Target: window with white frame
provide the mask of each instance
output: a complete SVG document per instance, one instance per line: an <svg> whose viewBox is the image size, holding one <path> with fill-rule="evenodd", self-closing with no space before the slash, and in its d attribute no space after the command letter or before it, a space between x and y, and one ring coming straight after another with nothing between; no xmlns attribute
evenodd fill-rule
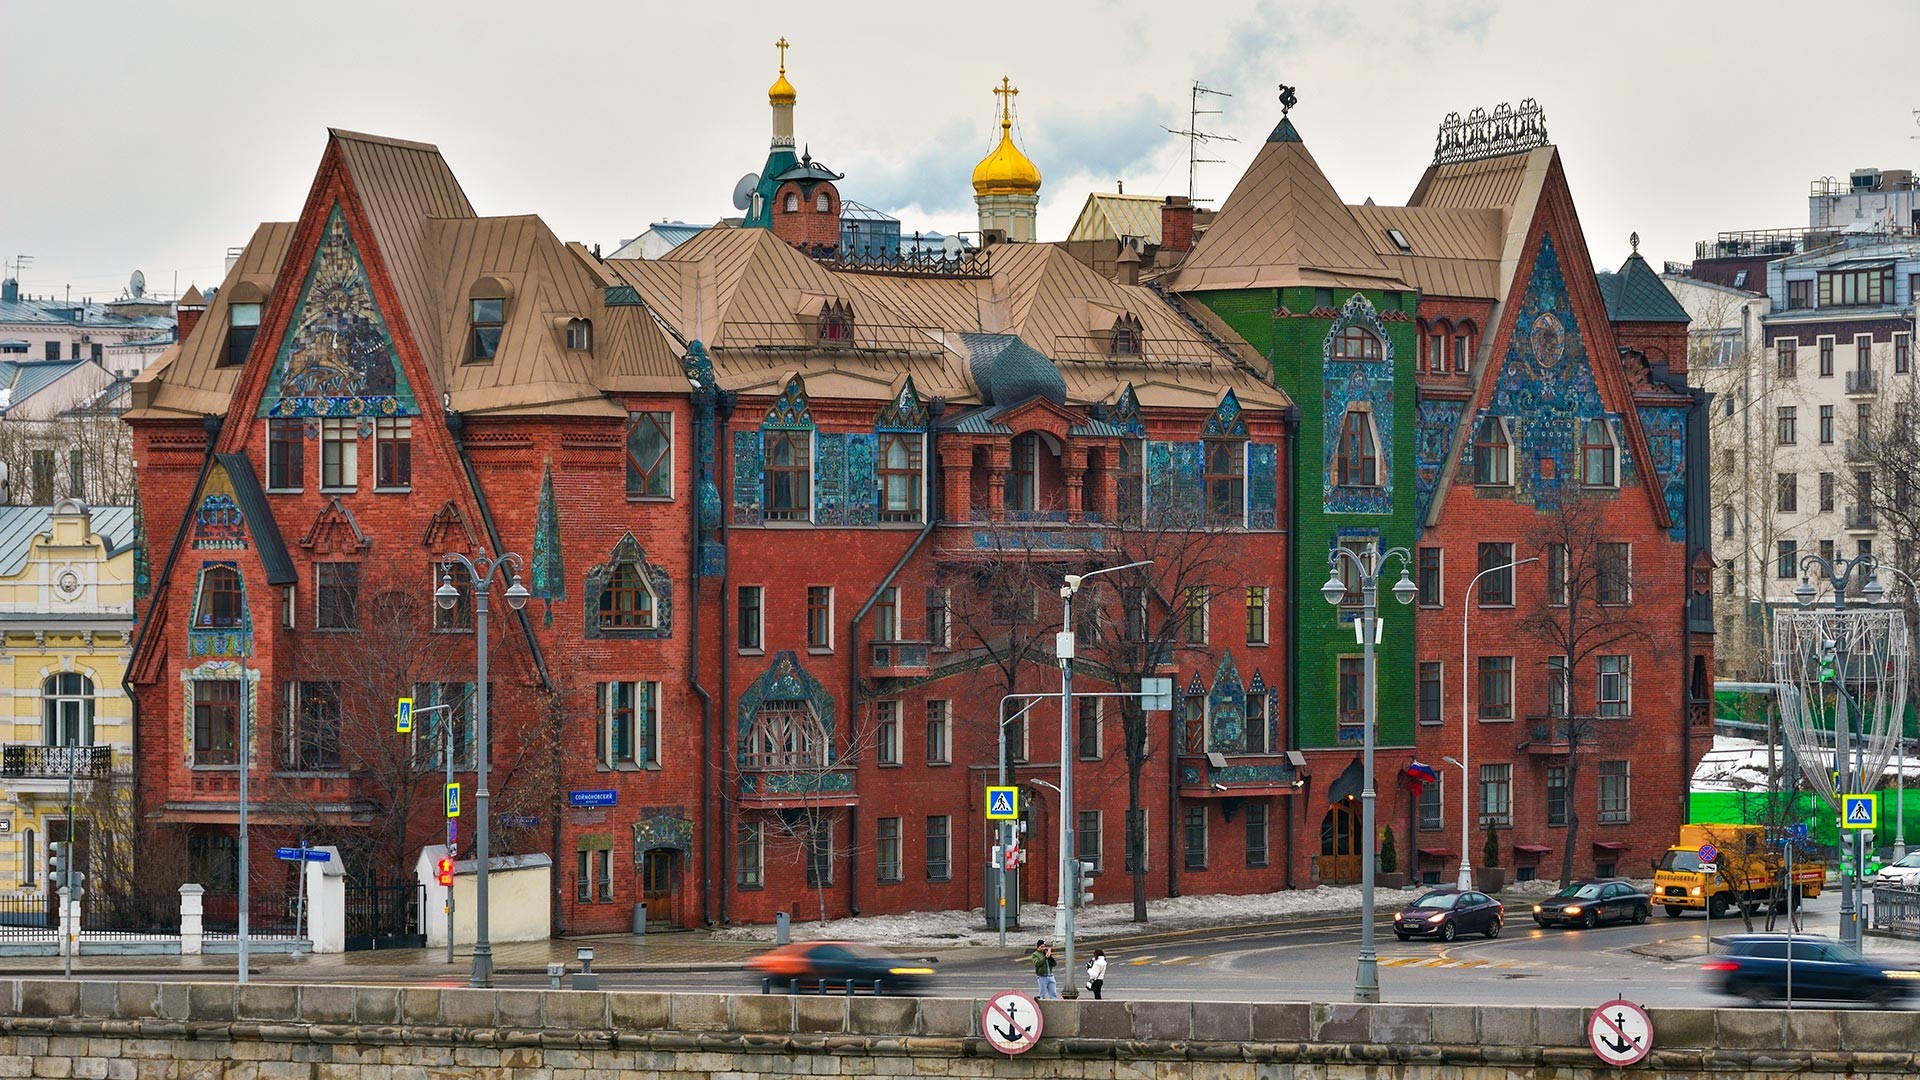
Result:
<svg viewBox="0 0 1920 1080"><path fill-rule="evenodd" d="M1584 420L1581 426L1582 484L1587 487L1609 488L1618 486L1618 450L1611 424L1603 418Z"/></svg>
<svg viewBox="0 0 1920 1080"><path fill-rule="evenodd" d="M659 707L660 683L651 681L617 681L598 684L598 700L601 719L601 743L599 756L602 763L613 768L655 766L659 764Z"/></svg>
<svg viewBox="0 0 1920 1080"><path fill-rule="evenodd" d="M323 491L350 491L357 487L357 420L349 418L322 418L321 423L321 447L322 469L321 486Z"/></svg>
<svg viewBox="0 0 1920 1080"><path fill-rule="evenodd" d="M1441 831L1444 827L1444 793L1441 779L1421 785L1417 806L1417 828L1421 831Z"/></svg>
<svg viewBox="0 0 1920 1080"><path fill-rule="evenodd" d="M1602 717L1616 718L1631 715L1631 679L1630 658L1621 654L1597 657L1598 680L1597 697L1597 713Z"/></svg>
<svg viewBox="0 0 1920 1080"><path fill-rule="evenodd" d="M1512 822L1512 765L1507 763L1479 765L1480 797L1479 827L1485 828L1490 825L1507 828Z"/></svg>
<svg viewBox="0 0 1920 1080"><path fill-rule="evenodd" d="M1510 486L1512 482L1512 441L1506 418L1497 416L1486 416L1476 428L1474 451L1474 483L1484 486Z"/></svg>
<svg viewBox="0 0 1920 1080"><path fill-rule="evenodd" d="M880 502L879 519L884 522L917 522L921 520L924 435L916 433L883 433L880 437L876 466Z"/></svg>
<svg viewBox="0 0 1920 1080"><path fill-rule="evenodd" d="M745 769L769 771L824 768L828 759L827 735L824 727L805 701L770 701L762 705L749 730L747 750L743 764Z"/></svg>
<svg viewBox="0 0 1920 1080"><path fill-rule="evenodd" d="M295 771L313 771L339 769L341 765L341 697L339 684L331 682L290 682L284 685L285 699L281 730L279 734L281 764L284 769Z"/></svg>
<svg viewBox="0 0 1920 1080"><path fill-rule="evenodd" d="M836 821L826 820L818 823L807 831L805 838L806 876L808 888L821 888L833 885L835 856L834 838Z"/></svg>
<svg viewBox="0 0 1920 1080"><path fill-rule="evenodd" d="M84 674L67 672L50 675L43 681L43 736L45 745L66 747L89 746L94 744L95 703L93 681Z"/></svg>
<svg viewBox="0 0 1920 1080"><path fill-rule="evenodd" d="M1250 646L1268 644L1269 625L1269 604L1270 592L1267 586L1247 586L1245 596L1246 618L1246 643Z"/></svg>
<svg viewBox="0 0 1920 1080"><path fill-rule="evenodd" d="M1598 821L1603 824L1625 823L1630 819L1630 763L1625 760L1601 761L1598 766Z"/></svg>
<svg viewBox="0 0 1920 1080"><path fill-rule="evenodd" d="M1247 754L1266 754L1272 752L1268 718L1268 694L1251 692L1247 694L1241 742L1238 748L1239 752Z"/></svg>
<svg viewBox="0 0 1920 1080"><path fill-rule="evenodd" d="M927 637L931 647L936 650L945 650L951 647L951 601L950 590L944 587L930 587L925 590L924 597Z"/></svg>

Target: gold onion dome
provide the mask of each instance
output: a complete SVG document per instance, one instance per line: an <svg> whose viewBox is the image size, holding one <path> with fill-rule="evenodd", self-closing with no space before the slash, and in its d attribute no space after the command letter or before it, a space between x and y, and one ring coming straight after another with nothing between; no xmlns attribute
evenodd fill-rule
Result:
<svg viewBox="0 0 1920 1080"><path fill-rule="evenodd" d="M769 101L771 105L794 105L797 100L797 92L786 76L784 64L784 54L788 44L783 37L777 44L781 57L778 77L768 90Z"/></svg>
<svg viewBox="0 0 1920 1080"><path fill-rule="evenodd" d="M1011 137L1010 101L1017 90L1012 89L1009 80L1003 78L1003 86L994 92L1002 97L1001 139L995 149L977 165L972 175L972 185L977 195L1037 195L1042 183L1041 171L1017 147Z"/></svg>

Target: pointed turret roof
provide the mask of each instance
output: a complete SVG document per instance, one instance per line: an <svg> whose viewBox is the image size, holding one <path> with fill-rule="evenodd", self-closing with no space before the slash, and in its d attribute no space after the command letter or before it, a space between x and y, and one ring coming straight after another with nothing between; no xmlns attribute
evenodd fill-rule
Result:
<svg viewBox="0 0 1920 1080"><path fill-rule="evenodd" d="M1616 273L1600 276L1599 280L1610 320L1617 323L1624 322L1688 323L1690 316L1638 252L1635 234L1636 248Z"/></svg>
<svg viewBox="0 0 1920 1080"><path fill-rule="evenodd" d="M1171 285L1177 291L1310 286L1404 289L1405 285L1378 254L1357 221L1321 171L1291 121L1283 117L1234 188L1201 241L1178 268Z"/></svg>

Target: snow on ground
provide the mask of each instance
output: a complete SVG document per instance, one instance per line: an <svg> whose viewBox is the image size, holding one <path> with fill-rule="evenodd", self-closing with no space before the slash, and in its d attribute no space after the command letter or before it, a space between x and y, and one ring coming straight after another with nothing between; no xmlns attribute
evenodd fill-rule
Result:
<svg viewBox="0 0 1920 1080"><path fill-rule="evenodd" d="M1076 915L1076 940L1087 941L1141 933L1155 933L1312 916L1359 912L1363 894L1358 886L1324 886L1252 896L1230 895L1185 896L1148 901L1148 923L1133 923L1131 903L1097 905ZM998 932L987 927L981 908L968 911L930 912L792 923L794 940L848 940L895 946L996 946ZM1053 938L1055 910L1052 905L1028 903L1022 907L1022 928L1008 930L1010 944L1025 944L1039 937ZM774 938L772 926L747 926L715 931L718 940L765 941ZM1381 889L1375 897L1381 911L1393 910L1415 893Z"/></svg>

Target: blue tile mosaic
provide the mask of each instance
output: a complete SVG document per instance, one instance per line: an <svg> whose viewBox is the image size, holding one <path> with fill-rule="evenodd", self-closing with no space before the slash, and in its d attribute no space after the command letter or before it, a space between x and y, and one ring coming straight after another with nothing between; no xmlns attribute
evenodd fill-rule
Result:
<svg viewBox="0 0 1920 1080"><path fill-rule="evenodd" d="M607 562L589 569L585 577L583 593L584 636L589 639L664 639L672 637L673 603L671 578L664 567L648 562L645 552L631 532L627 532L615 545ZM602 627L600 615L601 598L616 568L624 563L632 564L640 570L652 595L654 610L653 626L645 628Z"/></svg>
<svg viewBox="0 0 1920 1080"><path fill-rule="evenodd" d="M1391 514L1393 510L1395 423L1395 357L1393 341L1382 319L1364 295L1355 292L1340 311L1323 343L1323 502L1325 512ZM1340 427L1352 404L1365 403L1370 407L1379 445L1378 472L1381 483L1373 487L1338 487L1334 482ZM1343 332L1356 325L1375 333L1382 343L1382 359L1375 361L1335 360L1333 343Z"/></svg>
<svg viewBox="0 0 1920 1080"><path fill-rule="evenodd" d="M821 433L814 436L814 520L821 525L846 526L874 525L877 521L878 494L875 469L878 436L872 433Z"/></svg>
<svg viewBox="0 0 1920 1080"><path fill-rule="evenodd" d="M1277 445L1252 441L1248 448L1248 529L1277 529L1277 480L1278 464Z"/></svg>
<svg viewBox="0 0 1920 1080"><path fill-rule="evenodd" d="M1207 703L1209 718L1208 749L1212 752L1228 753L1237 752L1243 743L1246 696L1230 651L1223 656L1217 669Z"/></svg>
<svg viewBox="0 0 1920 1080"><path fill-rule="evenodd" d="M196 579L188 633L188 656L193 657L249 657L253 650L253 632L250 607L247 601L244 575L240 574L238 564L231 561L209 561L202 564ZM207 574L216 567L234 571L240 577L239 626L212 626L214 616L210 606L202 606Z"/></svg>
<svg viewBox="0 0 1920 1080"><path fill-rule="evenodd" d="M1108 423L1136 437L1145 437L1145 428L1140 413L1140 408L1132 383L1127 383L1109 414Z"/></svg>
<svg viewBox="0 0 1920 1080"><path fill-rule="evenodd" d="M910 375L896 399L881 409L875 421L875 431L890 432L920 432L927 430L929 419L928 408L921 398Z"/></svg>
<svg viewBox="0 0 1920 1080"><path fill-rule="evenodd" d="M690 855L694 849L694 824L683 806L641 808L639 820L633 825L633 851L636 861L647 851L661 849L678 851Z"/></svg>
<svg viewBox="0 0 1920 1080"><path fill-rule="evenodd" d="M1149 441L1146 459L1149 522L1158 527L1180 527L1201 521L1202 485L1204 446L1201 442L1177 443Z"/></svg>
<svg viewBox="0 0 1920 1080"><path fill-rule="evenodd" d="M762 434L760 428L733 432L732 523L739 525L759 525L763 523L764 474Z"/></svg>
<svg viewBox="0 0 1920 1080"><path fill-rule="evenodd" d="M803 667L794 650L783 650L775 654L768 669L752 682L741 695L737 708L736 754L738 763L744 767L751 728L760 710L768 702L806 702L825 732L830 761L834 755L835 700L832 694Z"/></svg>
<svg viewBox="0 0 1920 1080"><path fill-rule="evenodd" d="M1640 419L1647 438L1654 472L1671 519L1669 533L1671 540L1682 541L1686 538L1685 495L1686 436L1688 409L1683 406L1658 406L1639 408Z"/></svg>
<svg viewBox="0 0 1920 1080"><path fill-rule="evenodd" d="M1207 438L1230 437L1246 437L1248 433L1243 410L1230 388L1224 396L1220 404L1206 422L1202 433Z"/></svg>
<svg viewBox="0 0 1920 1080"><path fill-rule="evenodd" d="M1416 522L1424 522L1466 404L1461 400L1428 400L1418 401L1415 456Z"/></svg>

